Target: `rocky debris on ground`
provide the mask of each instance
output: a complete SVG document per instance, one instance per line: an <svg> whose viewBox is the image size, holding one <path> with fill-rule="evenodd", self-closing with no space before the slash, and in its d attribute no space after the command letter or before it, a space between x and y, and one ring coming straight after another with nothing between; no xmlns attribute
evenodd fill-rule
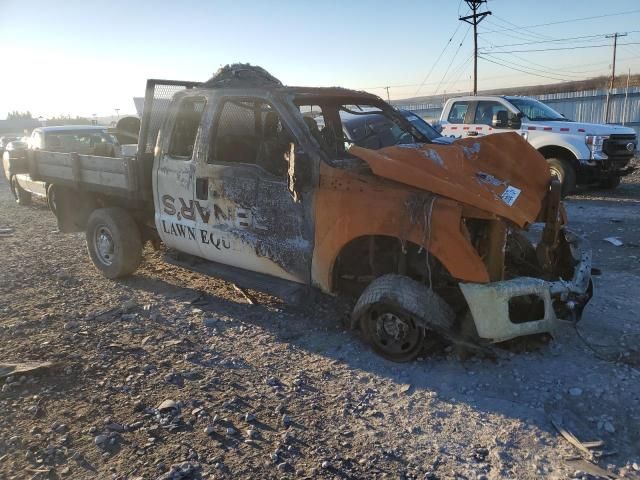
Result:
<svg viewBox="0 0 640 480"><path fill-rule="evenodd" d="M640 332L636 314L640 307L640 249L640 222L636 200L614 201L636 188L624 182L619 192L599 201L602 191L587 200L571 199L568 204L572 226L593 240L595 265L603 274L595 279L596 294L579 326L584 342L570 325L557 331L553 339L530 348L505 345L495 359L473 357L461 362L450 348L408 364L392 364L374 355L353 332L345 331L340 319L348 315L348 306L332 298L297 308L258 292L249 292L253 305L231 284L173 267L162 261L162 253L149 249L137 275L114 282L98 275L85 254L83 235L52 235L57 223L42 204L22 208L13 202L4 183L0 183L0 226L13 229L10 237L2 238L3 263L0 281L0 357L7 363L52 364L36 372L12 372L0 379L0 478L61 478L162 479L311 478L494 479L589 478L588 464L577 467L569 458L588 456L562 437L549 420L549 411L569 412L585 424L585 431L570 430L582 442L603 440L604 446L587 450L608 454L588 461L623 479L640 478L637 428L640 423L640 375L632 357ZM623 237L625 245L617 248L601 239L613 235ZM620 349L611 362L608 356L611 344ZM595 222L596 218L617 218L620 222Z"/></svg>

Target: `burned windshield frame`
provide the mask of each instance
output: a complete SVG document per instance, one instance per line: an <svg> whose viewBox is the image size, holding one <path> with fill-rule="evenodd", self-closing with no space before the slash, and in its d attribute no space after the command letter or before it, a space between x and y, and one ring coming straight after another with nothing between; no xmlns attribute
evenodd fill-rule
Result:
<svg viewBox="0 0 640 480"><path fill-rule="evenodd" d="M516 98L508 98L507 100L513 104L515 108L531 121L571 121L542 102L534 99ZM527 109L538 109L545 113L549 113L553 116L537 117L532 117L527 114Z"/></svg>
<svg viewBox="0 0 640 480"><path fill-rule="evenodd" d="M407 118L398 111L383 103L369 102L359 102L349 103L343 102L339 110L354 115L370 115L374 114L381 115L390 120L404 132L410 134L416 143L431 143L431 139L421 131ZM346 107L358 107L357 111Z"/></svg>
<svg viewBox="0 0 640 480"><path fill-rule="evenodd" d="M414 143L432 143L430 139L427 137L406 118L386 103L369 98L340 96L308 96L304 95L294 99L293 103L299 109L313 105L320 107L324 120L325 126L331 127L335 134L336 142L327 149L326 142L319 142L322 149L330 156L335 156L339 158L350 155L343 143L353 143L353 141L345 136L343 130L344 125L340 115L340 111L355 115L381 115L397 126L402 132L411 136Z"/></svg>

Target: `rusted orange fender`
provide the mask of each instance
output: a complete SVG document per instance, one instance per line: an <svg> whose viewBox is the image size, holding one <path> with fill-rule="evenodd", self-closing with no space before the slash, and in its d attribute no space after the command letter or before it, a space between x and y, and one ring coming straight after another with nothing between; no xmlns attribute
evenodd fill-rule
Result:
<svg viewBox="0 0 640 480"><path fill-rule="evenodd" d="M463 281L482 283L490 281L487 268L468 238L462 223L463 208L472 207L496 218L501 217L523 227L536 221L549 186L549 170L543 157L516 133L507 133L456 141L453 145L414 145L389 147L376 151L354 146L348 152L366 161L375 175L360 174L322 164L320 174L320 185L316 195L315 214L316 235L312 274L314 283L325 291L332 291L332 271L335 260L343 247L356 238L372 235L392 236L425 247L440 261L453 277Z"/></svg>

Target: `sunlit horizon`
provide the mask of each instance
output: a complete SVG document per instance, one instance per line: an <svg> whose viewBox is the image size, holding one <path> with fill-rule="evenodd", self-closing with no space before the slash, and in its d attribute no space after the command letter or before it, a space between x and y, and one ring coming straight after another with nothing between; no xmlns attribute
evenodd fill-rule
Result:
<svg viewBox="0 0 640 480"><path fill-rule="evenodd" d="M154 2L154 8L117 1L89 15L86 3L73 0L57 6L37 0L25 8L21 2L7 0L0 7L0 55L11 68L3 71L0 119L12 111L30 111L35 118L59 116L104 117L136 113L133 98L143 96L146 78L158 78L205 81L222 65L239 62L262 66L287 85L338 86L369 91L382 97L397 100L416 96L466 94L472 89L472 33L457 17L466 13L464 2L407 1L405 6L378 1L345 5L333 0L310 6L295 2L264 3L193 0L183 8L167 2ZM596 0L555 2L546 0L532 4L490 0L487 7L494 13L481 24L479 46L487 52L500 52L500 45L518 45L517 50L560 48L552 51L490 55L479 60L479 90L555 83L610 74L611 40L603 37L612 30L611 18L615 18L615 30L628 33L618 48L617 75L640 72L640 34L635 27L640 11L608 18L605 13L634 12L640 5L630 0L613 0L605 6ZM574 50L558 39L588 36ZM494 62L504 58L508 68ZM510 24L530 27L514 28Z"/></svg>

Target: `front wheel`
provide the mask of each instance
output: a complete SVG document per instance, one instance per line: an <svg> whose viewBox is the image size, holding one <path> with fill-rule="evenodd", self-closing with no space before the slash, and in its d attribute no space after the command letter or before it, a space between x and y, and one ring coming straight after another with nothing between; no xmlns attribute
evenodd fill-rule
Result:
<svg viewBox="0 0 640 480"><path fill-rule="evenodd" d="M142 243L139 229L135 221L128 212L120 208L102 208L94 211L89 218L86 233L86 241L89 254L95 266L108 278L114 279L132 274L140 264L142 257Z"/></svg>
<svg viewBox="0 0 640 480"><path fill-rule="evenodd" d="M551 176L555 176L560 181L562 190L562 195L563 197L574 192L576 188L576 173L570 162L564 159L554 158L549 158L547 161Z"/></svg>
<svg viewBox="0 0 640 480"><path fill-rule="evenodd" d="M364 291L355 305L352 316L353 323L359 325L365 339L376 353L389 360L397 362L406 362L415 359L424 349L426 340L434 339L440 335L450 333L453 325L454 314L445 301L429 288L405 276L390 274L375 279Z"/></svg>
<svg viewBox="0 0 640 480"><path fill-rule="evenodd" d="M22 206L26 206L31 205L32 201L31 193L28 192L21 187L15 174L11 179L11 189L14 196L15 201Z"/></svg>

